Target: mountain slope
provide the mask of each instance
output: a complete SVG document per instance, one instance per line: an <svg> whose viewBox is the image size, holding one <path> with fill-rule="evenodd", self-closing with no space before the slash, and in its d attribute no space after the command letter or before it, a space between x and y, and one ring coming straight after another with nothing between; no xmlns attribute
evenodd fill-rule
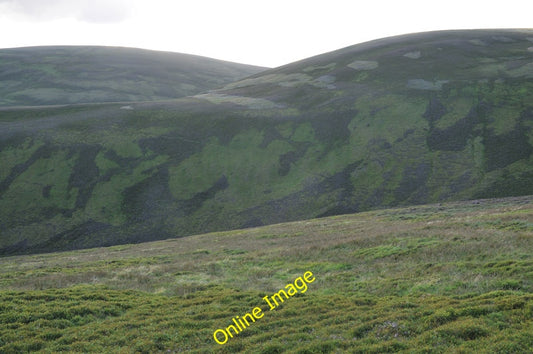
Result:
<svg viewBox="0 0 533 354"><path fill-rule="evenodd" d="M380 207L469 199L533 194L533 30L484 30L434 32L390 38L358 45L257 74L214 91L166 103L133 103L126 109L119 104L60 107L45 109L5 109L0 112L0 158L3 168L0 172L0 253L38 252L138 242L368 210Z"/></svg>
<svg viewBox="0 0 533 354"><path fill-rule="evenodd" d="M169 240L78 251L0 258L0 351L5 353L30 351L59 352L161 352L334 353L339 351L360 353L411 352L447 353L451 352L528 353L533 346L533 197L523 197L390 209ZM315 280L292 296L271 311L263 298L277 292L310 270ZM226 328L256 307L261 308L263 315L221 346L214 341L213 334L218 329Z"/></svg>
<svg viewBox="0 0 533 354"><path fill-rule="evenodd" d="M108 102L162 100L187 96L208 90L264 70L264 68L228 62L190 55L128 48L112 47L68 46L52 46L48 47L31 47L0 50L0 106L16 106Z"/></svg>

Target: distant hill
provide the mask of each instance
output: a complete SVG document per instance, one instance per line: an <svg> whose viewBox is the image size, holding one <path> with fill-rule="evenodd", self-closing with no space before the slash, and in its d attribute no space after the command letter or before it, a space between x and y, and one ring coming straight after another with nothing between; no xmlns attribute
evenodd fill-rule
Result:
<svg viewBox="0 0 533 354"><path fill-rule="evenodd" d="M226 84L223 88L170 102L82 105L36 109L3 109L0 113L0 254L60 250L145 241L362 211L376 208L481 198L533 195L533 30L468 30L423 33L383 39L349 47L253 75L242 80Z"/></svg>
<svg viewBox="0 0 533 354"><path fill-rule="evenodd" d="M146 101L179 98L219 87L225 84L259 72L266 68L227 62L198 56L175 53L116 47L80 46L45 46L8 49L0 49L0 106L18 106L128 101Z"/></svg>

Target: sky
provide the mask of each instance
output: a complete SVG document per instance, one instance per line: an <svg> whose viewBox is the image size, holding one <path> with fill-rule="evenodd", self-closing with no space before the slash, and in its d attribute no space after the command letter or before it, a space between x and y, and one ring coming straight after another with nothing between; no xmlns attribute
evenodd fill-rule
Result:
<svg viewBox="0 0 533 354"><path fill-rule="evenodd" d="M329 0L325 1L305 0L55 0L0 0L0 48L46 45L99 45L132 47L200 55L218 59L269 67L276 67L323 53L370 40L396 35L434 30L488 28L532 28L533 0L484 1L472 0L395 0Z"/></svg>

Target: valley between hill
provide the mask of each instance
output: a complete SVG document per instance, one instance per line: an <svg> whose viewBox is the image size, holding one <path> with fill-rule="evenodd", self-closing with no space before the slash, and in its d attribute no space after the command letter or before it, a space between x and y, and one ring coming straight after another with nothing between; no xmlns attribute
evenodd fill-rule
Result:
<svg viewBox="0 0 533 354"><path fill-rule="evenodd" d="M28 254L150 241L370 210L380 208L472 199L532 195L533 189L533 30L468 30L422 33L383 39L357 45L259 73L189 97L165 101L63 105L58 107L5 108L0 111L0 255ZM139 67L128 65L139 59L133 54L121 57L128 75ZM210 75L211 61L195 80Z"/></svg>
<svg viewBox="0 0 533 354"><path fill-rule="evenodd" d="M154 242L66 252L0 258L0 351L6 353L30 351L51 352L63 351L86 352L183 352L324 353L344 351L359 353L405 352L414 353L478 352L483 353L527 353L533 349L533 197L520 197L381 210ZM315 277L304 294L296 294L271 312L262 299L278 290L309 270ZM234 323L231 319L251 311L256 306L262 307L263 316L222 345L214 342L213 333Z"/></svg>

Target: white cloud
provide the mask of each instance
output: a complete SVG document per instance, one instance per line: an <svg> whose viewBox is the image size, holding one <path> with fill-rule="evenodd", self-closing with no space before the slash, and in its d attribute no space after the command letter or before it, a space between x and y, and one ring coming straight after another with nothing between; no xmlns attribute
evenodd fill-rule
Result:
<svg viewBox="0 0 533 354"><path fill-rule="evenodd" d="M126 0L21 0L0 0L0 8L5 16L11 17L23 21L30 21L49 22L66 18L72 18L81 22L98 23L114 23L121 22L126 19L130 15L132 7L131 3Z"/></svg>
<svg viewBox="0 0 533 354"><path fill-rule="evenodd" d="M47 1L31 0L0 0L0 4L2 4L3 15L15 18L19 20L54 20L63 17L68 14L68 8L69 0L51 0Z"/></svg>
<svg viewBox="0 0 533 354"><path fill-rule="evenodd" d="M128 18L131 13L133 2L124 0L87 0L83 5L79 14L79 19L86 22L99 23L112 23L121 22Z"/></svg>

